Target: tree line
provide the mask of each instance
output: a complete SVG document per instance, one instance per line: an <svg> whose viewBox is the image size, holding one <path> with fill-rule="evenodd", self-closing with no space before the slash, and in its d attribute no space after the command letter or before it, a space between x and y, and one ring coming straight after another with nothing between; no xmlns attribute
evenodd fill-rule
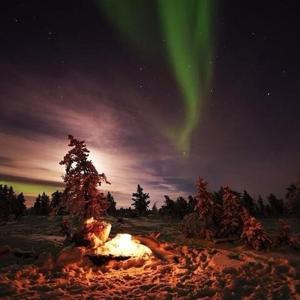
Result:
<svg viewBox="0 0 300 300"><path fill-rule="evenodd" d="M107 205L106 214L117 217L127 217L132 218L142 216L157 216L166 218L183 219L184 216L194 211L196 206L196 197L191 195L186 198L181 196L174 200L166 194L162 205L159 209L155 203L150 209L150 197L149 193L145 193L143 187L138 184L136 192L132 193L132 206L127 208L117 208L117 204L111 192L108 192L106 196ZM39 194L36 199L32 207L26 208L26 199L22 193L16 194L12 186L0 185L0 219L6 219L10 216L16 218L26 215L33 215L48 216L49 214L64 215L68 214L67 210L61 208L63 192L57 190L49 196L45 193ZM245 189L242 193L232 190L232 192L249 212L253 216L257 218L276 218L293 216L300 217L300 187L295 184L291 184L286 190L285 198L279 198L272 193L264 199L260 196L256 199L249 194ZM212 193L214 201L221 204L223 200L223 186L220 190Z"/></svg>
<svg viewBox="0 0 300 300"><path fill-rule="evenodd" d="M149 193L145 193L143 187L138 184L136 192L132 192L132 205L128 208L117 208L113 195L109 192L106 196L99 188L103 182L110 184L105 175L98 172L89 157L89 152L84 141L79 141L71 135L68 136L70 149L66 154L60 164L65 166L65 174L63 177L65 187L63 191L56 191L50 196L44 193L39 194L31 208L26 209L25 200L23 193L17 194L14 192L13 188L6 185L0 185L0 219L6 219L10 216L17 218L25 214L40 215L62 215L69 214L78 215L85 219L92 217L96 218L101 217L105 214L120 217L134 217L152 215L169 218L180 219L196 210L202 209L197 206L197 197L191 195L186 198L178 197L175 201L165 194L163 205L158 209L155 202L150 210L150 197ZM264 199L260 196L255 200L246 190L242 193L237 192L230 189L231 192L241 204L248 211L250 215L261 218L268 217L282 217L295 216L300 217L300 183L292 184L286 189L286 194L285 199L278 198L273 193ZM222 206L224 202L224 187L221 187L219 191L211 192L210 197L214 204Z"/></svg>

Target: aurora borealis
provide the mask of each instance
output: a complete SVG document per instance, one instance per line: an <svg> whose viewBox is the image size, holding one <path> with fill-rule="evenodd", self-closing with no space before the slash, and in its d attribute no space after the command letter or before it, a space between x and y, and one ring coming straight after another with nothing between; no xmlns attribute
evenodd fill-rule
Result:
<svg viewBox="0 0 300 300"><path fill-rule="evenodd" d="M297 65L299 49L296 26L298 17L292 3L274 3L272 7L260 1L245 2L230 0L225 2L204 0L143 0L121 1L114 0L80 1L16 1L12 0L1 12L1 24L0 137L0 182L13 184L17 190L31 197L44 191L48 193L61 187L63 171L58 164L67 149L67 134L86 140L97 169L106 173L113 185L109 186L119 205L128 205L138 182L150 193L152 203L161 203L165 194L175 197L193 193L195 178L200 175L206 178L214 189L225 183L240 191L246 188L251 194L284 193L284 189L299 173L300 157L299 120L299 69Z"/></svg>
<svg viewBox="0 0 300 300"><path fill-rule="evenodd" d="M185 152L189 150L193 129L198 125L201 109L201 103L207 92L211 77L212 69L212 20L211 22L212 13L211 9L213 1L208 0L198 1L197 0L188 2L184 1L166 1L160 0L159 5L164 34L166 41L169 57L175 76L180 87L185 107L185 119L183 125L172 132L173 139L180 149Z"/></svg>
<svg viewBox="0 0 300 300"><path fill-rule="evenodd" d="M166 128L163 131L173 142L181 152L188 154L191 140L192 133L199 121L201 108L201 102L203 102L207 93L212 73L212 59L213 53L212 38L212 13L213 1L209 0L191 0L187 1L183 0L158 0L151 3L147 1L122 1L122 6L118 0L102 0L98 1L100 8L103 8L115 27L132 41L134 46L145 51L141 45L145 45L147 40L149 41L149 34L152 38L151 43L159 46L169 62L175 78L180 89L184 107L184 112L183 121L181 125L171 128ZM154 33L155 29L148 25L143 18L151 9L153 12L153 17L156 21L156 34Z"/></svg>

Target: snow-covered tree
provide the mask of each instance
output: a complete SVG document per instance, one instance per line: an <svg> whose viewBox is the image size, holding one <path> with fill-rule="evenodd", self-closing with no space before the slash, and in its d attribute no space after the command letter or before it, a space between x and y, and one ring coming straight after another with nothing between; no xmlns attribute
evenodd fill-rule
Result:
<svg viewBox="0 0 300 300"><path fill-rule="evenodd" d="M196 209L199 215L199 218L202 225L201 227L201 231L199 234L201 238L209 239L213 238L216 234L216 230L214 222L214 204L213 195L207 190L207 186L208 184L204 179L200 178L199 178L197 182L197 186L196 203L195 209Z"/></svg>
<svg viewBox="0 0 300 300"><path fill-rule="evenodd" d="M84 141L80 141L76 139L71 135L68 136L69 142L69 146L71 148L60 163L60 164L65 166L65 174L63 178L65 183L65 188L63 192L62 204L71 214L80 216L86 219L92 217L97 218L103 215L108 206L106 197L98 189L102 182L109 183L104 173L99 174L91 160L88 160L89 152Z"/></svg>
<svg viewBox="0 0 300 300"><path fill-rule="evenodd" d="M272 243L271 239L268 236L264 229L262 224L255 218L253 217L244 209L244 212L240 215L242 215L243 223L243 230L241 235L241 239L250 247L256 250L259 250L268 249L271 247Z"/></svg>
<svg viewBox="0 0 300 300"><path fill-rule="evenodd" d="M227 186L222 188L223 208L223 212L220 227L220 237L240 237L241 233L242 233L243 223L242 219L243 207L237 195Z"/></svg>

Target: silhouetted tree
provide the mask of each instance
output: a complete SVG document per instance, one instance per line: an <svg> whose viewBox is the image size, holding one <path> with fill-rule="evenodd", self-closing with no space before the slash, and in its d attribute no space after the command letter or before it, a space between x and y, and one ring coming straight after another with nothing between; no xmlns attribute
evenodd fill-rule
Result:
<svg viewBox="0 0 300 300"><path fill-rule="evenodd" d="M115 216L117 211L116 207L116 203L114 199L114 198L110 192L108 192L107 197L108 206L107 213L112 216Z"/></svg>
<svg viewBox="0 0 300 300"><path fill-rule="evenodd" d="M58 191L53 192L51 196L50 208L52 209L56 209L61 206L62 197L63 193L57 190Z"/></svg>
<svg viewBox="0 0 300 300"><path fill-rule="evenodd" d="M50 204L50 200L49 196L44 193L41 195L39 194L35 201L32 211L33 214L37 215L41 215L45 216L49 215L49 214L51 210Z"/></svg>
<svg viewBox="0 0 300 300"><path fill-rule="evenodd" d="M135 218L139 216L138 215L137 212L130 207L129 208L125 208L121 207L121 208L117 210L117 215L121 217L131 218Z"/></svg>
<svg viewBox="0 0 300 300"><path fill-rule="evenodd" d="M286 195L287 205L287 209L289 213L289 214L293 215L298 216L300 217L300 186L295 185L297 184L292 184L286 189L287 191Z"/></svg>
<svg viewBox="0 0 300 300"><path fill-rule="evenodd" d="M10 215L18 218L26 213L25 199L23 193L22 193L17 196L14 191L13 187L9 187L6 185L0 185L0 218L3 219L7 219Z"/></svg>
<svg viewBox="0 0 300 300"><path fill-rule="evenodd" d="M14 196L12 199L11 206L11 210L12 214L14 214L17 218L26 214L26 210L25 201L26 201L22 192L18 196Z"/></svg>
<svg viewBox="0 0 300 300"><path fill-rule="evenodd" d="M171 217L175 218L176 216L176 205L175 201L171 199L168 195L164 195L165 200L163 205L162 206L159 210L159 214L163 216Z"/></svg>
<svg viewBox="0 0 300 300"><path fill-rule="evenodd" d="M158 209L156 205L156 201L152 207L151 211L153 215L157 215L158 213Z"/></svg>
<svg viewBox="0 0 300 300"><path fill-rule="evenodd" d="M188 213L191 213L195 211L196 204L196 200L194 196L190 195L188 197Z"/></svg>
<svg viewBox="0 0 300 300"><path fill-rule="evenodd" d="M176 201L176 217L179 219L183 219L183 218L188 212L188 202L182 197L178 197Z"/></svg>
<svg viewBox="0 0 300 300"><path fill-rule="evenodd" d="M250 215L254 216L256 212L255 209L255 203L253 199L245 189L241 198L241 202L243 206L247 209L250 214Z"/></svg>
<svg viewBox="0 0 300 300"><path fill-rule="evenodd" d="M212 193L213 198L214 202L219 204L222 205L223 205L222 191L222 187L219 191L215 192Z"/></svg>
<svg viewBox="0 0 300 300"><path fill-rule="evenodd" d="M10 200L9 189L7 185L0 185L0 218L5 220L6 219L7 219L10 213Z"/></svg>
<svg viewBox="0 0 300 300"><path fill-rule="evenodd" d="M138 214L143 216L144 215L147 213L150 202L149 198L149 194L143 192L143 188L138 184L137 188L137 192L136 192L132 194L132 198L133 204L132 204L134 208Z"/></svg>
<svg viewBox="0 0 300 300"><path fill-rule="evenodd" d="M257 202L258 208L258 215L261 217L265 217L266 215L266 210L265 212L266 208L264 202L261 196L259 195Z"/></svg>
<svg viewBox="0 0 300 300"><path fill-rule="evenodd" d="M271 214L273 216L282 216L284 212L284 208L283 201L282 199L278 199L275 195L271 193L267 198L268 201L270 206Z"/></svg>
<svg viewBox="0 0 300 300"><path fill-rule="evenodd" d="M88 218L92 217L97 218L103 215L108 206L106 196L98 190L98 186L100 186L103 181L108 182L105 175L98 173L91 160L88 159L89 152L84 141L79 141L70 135L68 136L69 142L69 147L72 147L60 163L61 165L65 165L65 177L64 175L65 188L63 192L63 199L62 204L71 214L78 215L84 218Z"/></svg>

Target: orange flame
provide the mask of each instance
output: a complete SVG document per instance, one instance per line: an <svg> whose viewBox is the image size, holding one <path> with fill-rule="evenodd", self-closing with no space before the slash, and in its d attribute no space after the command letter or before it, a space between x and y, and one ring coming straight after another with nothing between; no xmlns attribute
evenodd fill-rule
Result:
<svg viewBox="0 0 300 300"><path fill-rule="evenodd" d="M140 258L144 257L145 258L149 257L152 253L151 249L144 245L140 244L137 240L133 239L131 235L129 234L117 234L114 238L107 242L102 246L98 247L96 250L96 254L109 255L117 256L132 257Z"/></svg>

